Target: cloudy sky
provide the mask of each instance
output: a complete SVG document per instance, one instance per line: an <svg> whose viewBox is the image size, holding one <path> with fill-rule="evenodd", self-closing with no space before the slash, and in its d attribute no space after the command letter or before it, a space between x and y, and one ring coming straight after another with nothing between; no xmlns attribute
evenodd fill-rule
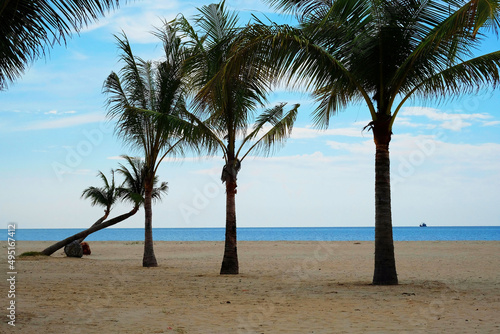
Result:
<svg viewBox="0 0 500 334"><path fill-rule="evenodd" d="M71 39L66 46L55 46L47 59L37 61L21 79L0 94L0 151L3 157L0 166L0 221L5 228L8 222L18 222L18 228L81 228L90 226L103 212L80 198L82 191L90 185L101 186L96 174L100 170L107 174L120 163L119 155L138 155L114 135L114 124L106 120L105 97L100 90L109 72L119 70L118 53L113 35L125 31L136 54L148 60L161 57L161 48L150 32L164 20L173 19L179 12L190 18L196 9L209 1L162 1L146 0L129 3ZM436 226L465 226L500 225L500 90L465 97L444 104L433 101L409 101L397 118L391 148L393 224L397 226L416 226L422 222ZM240 170L237 200L237 218L239 227L336 226L374 226L374 146L371 133L361 131L369 121L369 112L363 104L353 105L333 118L329 129L321 132L312 128L310 115L315 107L306 93L277 90L269 97L271 105L279 102L300 103L300 115L288 144L270 157L248 157ZM168 196L154 207L154 227L223 227L225 220L225 195L220 176L223 161L220 156L170 160L163 163L158 174L170 187ZM248 0L229 0L226 5L241 12L242 23L249 20L251 13L282 21L288 19L275 15L264 3ZM143 227L142 212L117 227ZM491 36L480 52L498 51L499 41ZM117 205L111 215L117 215L131 209L125 205Z"/></svg>

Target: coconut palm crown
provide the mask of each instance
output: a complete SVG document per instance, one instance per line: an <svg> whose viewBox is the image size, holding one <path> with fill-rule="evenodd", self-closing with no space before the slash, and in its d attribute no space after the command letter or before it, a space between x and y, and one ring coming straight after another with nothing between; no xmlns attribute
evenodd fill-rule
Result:
<svg viewBox="0 0 500 334"><path fill-rule="evenodd" d="M119 167L116 171L124 177L124 180L122 185L118 187L118 191L122 200L125 201L140 205L144 204L145 187L144 183L146 171L146 166L144 162L141 158L122 155L121 157L127 161L128 166L120 163ZM163 182L159 183L158 175L155 175L153 191L152 192L152 198L153 202L161 200L162 195L168 193L168 182Z"/></svg>
<svg viewBox="0 0 500 334"><path fill-rule="evenodd" d="M111 172L111 180L108 180L104 173L100 171L98 172L98 176L102 181L105 186L99 187L91 186L85 189L82 193L81 197L90 200L92 206L98 205L105 207L105 215L102 219L102 221L107 218L113 206L120 197L120 193L119 189L115 186L115 173L113 169Z"/></svg>

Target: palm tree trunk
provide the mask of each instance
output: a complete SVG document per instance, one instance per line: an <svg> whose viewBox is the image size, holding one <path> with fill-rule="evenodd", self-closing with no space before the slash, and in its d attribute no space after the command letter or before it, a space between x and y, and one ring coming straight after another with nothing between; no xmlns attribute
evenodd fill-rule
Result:
<svg viewBox="0 0 500 334"><path fill-rule="evenodd" d="M79 239L84 238L93 233L108 227L116 224L134 215L138 210L140 206L135 206L131 211L125 214L119 216L97 225L95 224L89 228L72 236L60 241L45 249L40 253L49 256L58 250L62 248L72 242Z"/></svg>
<svg viewBox="0 0 500 334"><path fill-rule="evenodd" d="M237 252L237 241L236 218L235 199L237 183L235 178L232 177L228 180L226 180L226 217L225 240L225 246L223 259L220 274L239 274L239 268Z"/></svg>
<svg viewBox="0 0 500 334"><path fill-rule="evenodd" d="M152 187L146 187L145 192L145 199L144 203L145 215L145 239L144 248L143 263L143 267L156 267L158 266L156 258L154 252L153 244L152 225Z"/></svg>
<svg viewBox="0 0 500 334"><path fill-rule="evenodd" d="M391 206L390 171L389 143L391 139L391 133L387 122L380 122L374 124L373 130L376 147L375 170L375 266L373 280L373 285L394 285L398 284L396 269L393 238Z"/></svg>
<svg viewBox="0 0 500 334"><path fill-rule="evenodd" d="M98 225L105 221L109 215L109 211L105 211L105 215L96 221L91 227L97 226ZM80 243L84 241L86 237L85 235L85 237L78 239L78 243Z"/></svg>

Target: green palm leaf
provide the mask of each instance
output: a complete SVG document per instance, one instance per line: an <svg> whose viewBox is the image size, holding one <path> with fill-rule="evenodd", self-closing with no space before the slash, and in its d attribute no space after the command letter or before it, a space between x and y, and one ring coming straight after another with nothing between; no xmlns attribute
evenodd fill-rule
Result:
<svg viewBox="0 0 500 334"><path fill-rule="evenodd" d="M133 203L135 205L142 205L144 202L145 189L144 185L147 177L147 170L144 161L140 158L123 155L122 158L126 160L129 166L120 163L117 172L121 174L124 178L123 184L118 188L118 192L121 198L125 201ZM158 185L159 180L157 176L154 177L152 196L153 200L161 200L162 195L167 194L168 190L168 185L166 182L162 182Z"/></svg>
<svg viewBox="0 0 500 334"><path fill-rule="evenodd" d="M107 178L100 170L98 176L101 180L104 185L103 187L96 187L92 186L85 189L82 193L81 197L85 199L90 199L92 207L97 205L104 207L107 212L109 212L119 197L119 191L115 184L114 172L112 169L111 173L112 177L110 181Z"/></svg>
<svg viewBox="0 0 500 334"><path fill-rule="evenodd" d="M66 38L74 32L79 32L83 27L96 20L110 9L118 7L119 0L89 0L85 1L67 0L56 0L52 1L42 0L37 1L19 0L4 0L0 5L0 90L6 89L8 84L18 78L32 62L44 56L49 48L55 44L62 44L66 42Z"/></svg>
<svg viewBox="0 0 500 334"><path fill-rule="evenodd" d="M243 161L246 156L251 152L255 151L257 153L262 152L266 154L272 153L272 149L275 149L279 146L284 145L285 141L291 134L295 120L297 119L299 104L297 104L284 115L283 114L285 103L283 103L262 113L256 120L253 130L243 141L237 154L238 157L241 150L248 141L254 140L265 127L267 125L271 126L246 152L239 161Z"/></svg>

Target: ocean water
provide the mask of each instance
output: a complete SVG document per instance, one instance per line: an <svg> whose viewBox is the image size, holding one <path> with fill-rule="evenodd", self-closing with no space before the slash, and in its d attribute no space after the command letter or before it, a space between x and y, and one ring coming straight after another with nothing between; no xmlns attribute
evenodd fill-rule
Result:
<svg viewBox="0 0 500 334"><path fill-rule="evenodd" d="M237 228L238 240L243 241L368 241L374 241L374 227L302 227L300 228ZM500 240L500 225L479 227L394 227L393 232L395 241L474 240ZM153 237L155 241L224 241L224 228L153 228ZM144 230L140 228L109 228L96 232L88 237L87 241L140 241L144 239ZM38 241L53 240L58 241L81 231L81 229L16 229L15 240L27 240ZM5 237L1 239L7 240L7 232L5 228L2 233Z"/></svg>

